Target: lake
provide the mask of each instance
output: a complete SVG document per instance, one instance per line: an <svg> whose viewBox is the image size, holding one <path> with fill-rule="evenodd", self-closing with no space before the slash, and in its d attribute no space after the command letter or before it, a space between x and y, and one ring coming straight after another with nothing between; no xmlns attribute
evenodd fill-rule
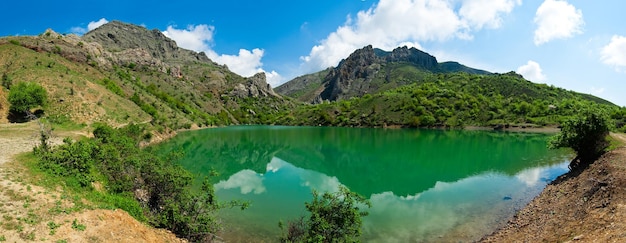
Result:
<svg viewBox="0 0 626 243"><path fill-rule="evenodd" d="M541 192L547 183L565 172L572 153L566 150L550 150L545 147L549 135L542 134L481 131L314 127L254 126L235 126L184 132L158 147L162 151L181 151L185 153L179 163L202 179L212 169L220 173L213 181L219 200L241 199L251 202L251 206L244 211L232 209L220 212L225 229L220 235L228 242L275 242L280 232L277 224L307 214L303 203L312 200L311 190L335 192L341 184L369 199L373 205L364 219L362 241L367 242L453 242L477 240L494 230Z"/></svg>

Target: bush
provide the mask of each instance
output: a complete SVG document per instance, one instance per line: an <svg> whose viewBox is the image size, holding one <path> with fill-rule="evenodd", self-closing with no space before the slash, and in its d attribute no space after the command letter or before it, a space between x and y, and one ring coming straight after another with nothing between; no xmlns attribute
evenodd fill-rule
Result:
<svg viewBox="0 0 626 243"><path fill-rule="evenodd" d="M8 100L10 104L10 111L17 113L25 113L30 112L31 109L37 107L45 107L47 103L47 93L45 89L41 86L39 84L27 82L21 82L17 84L12 86L9 92Z"/></svg>
<svg viewBox="0 0 626 243"><path fill-rule="evenodd" d="M192 188L193 175L174 162L176 155L166 158L159 157L152 152L140 148L138 144L147 132L141 125L132 124L120 129L115 129L106 125L96 124L93 138L76 142L66 139L65 144L52 149L42 146L34 149L39 158L38 166L51 175L63 177L68 185L78 190L90 189L94 181L99 180L105 187L103 198L108 203L125 210L139 220L146 220L156 227L165 228L192 242L204 242L213 238L220 225L215 215L220 208L240 206L244 209L248 204L236 201L218 202L214 194L213 187L206 179L200 191Z"/></svg>
<svg viewBox="0 0 626 243"><path fill-rule="evenodd" d="M316 191L313 191L313 200L304 204L310 215L307 221L303 216L295 221L288 222L287 232L280 238L281 242L358 242L361 234L362 217L369 215L358 206L364 206L371 207L370 201L342 186L338 192L334 193L325 193L320 196ZM279 227L283 228L282 223L279 223Z"/></svg>
<svg viewBox="0 0 626 243"><path fill-rule="evenodd" d="M609 133L609 119L604 113L587 110L583 112L581 116L575 117L564 122L560 133L552 137L549 143L549 148L560 148L567 147L571 148L576 152L577 156L570 164L570 169L584 168L604 153L609 144L606 138Z"/></svg>

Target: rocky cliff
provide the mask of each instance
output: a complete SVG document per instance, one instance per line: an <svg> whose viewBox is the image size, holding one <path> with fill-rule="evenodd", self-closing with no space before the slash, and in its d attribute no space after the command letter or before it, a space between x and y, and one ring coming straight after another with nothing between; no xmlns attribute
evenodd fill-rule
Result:
<svg viewBox="0 0 626 243"><path fill-rule="evenodd" d="M292 97L304 102L317 103L326 100L331 101L351 98L379 92L411 83L418 82L426 75L434 73L463 72L475 74L490 74L488 72L467 67L455 62L438 63L437 59L433 56L416 48L400 47L388 52L374 48L370 45L355 51L348 57L340 62L338 66L318 73L299 77L276 88L278 93ZM321 74L326 75L320 79Z"/></svg>

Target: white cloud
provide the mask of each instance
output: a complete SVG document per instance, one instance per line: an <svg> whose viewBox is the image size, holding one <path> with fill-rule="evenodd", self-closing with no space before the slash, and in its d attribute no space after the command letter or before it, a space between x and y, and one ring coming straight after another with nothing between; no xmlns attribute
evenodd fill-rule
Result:
<svg viewBox="0 0 626 243"><path fill-rule="evenodd" d="M462 6L459 11L459 15L468 22L471 26L480 29L484 27L491 28L499 28L502 24L502 14L507 14L511 12L515 6L523 4L521 0L464 0Z"/></svg>
<svg viewBox="0 0 626 243"><path fill-rule="evenodd" d="M264 54L264 50L256 48L252 50L240 49L238 55L217 54L212 48L214 41L213 37L215 29L213 26L205 25L190 25L185 29L178 29L173 26L168 26L162 34L176 41L177 45L181 47L199 52L205 52L209 58L218 63L227 65L230 70L244 77L250 77L257 73L262 72L266 73L267 82L274 87L282 81L282 76L275 71L266 71L262 68L263 64L261 60Z"/></svg>
<svg viewBox="0 0 626 243"><path fill-rule="evenodd" d="M626 37L614 35L611 39L610 43L603 47L601 51L601 58L602 62L608 65L615 67L618 71L622 70L626 70Z"/></svg>
<svg viewBox="0 0 626 243"><path fill-rule="evenodd" d="M91 21L87 26L87 30L90 31L103 25L109 22L109 21L104 18L99 19L101 20L95 21Z"/></svg>
<svg viewBox="0 0 626 243"><path fill-rule="evenodd" d="M162 32L166 36L176 41L177 45L181 47L199 52L204 51L210 50L210 45L213 41L214 26L204 25L198 25L196 26L190 25L185 29L177 29L172 26L168 26L166 30Z"/></svg>
<svg viewBox="0 0 626 243"><path fill-rule="evenodd" d="M566 1L558 0L545 0L537 10L534 21L537 25L537 28L534 33L534 41L535 45L540 45L555 39L562 39L569 38L577 34L582 34L584 22L582 12L581 10L577 9Z"/></svg>
<svg viewBox="0 0 626 243"><path fill-rule="evenodd" d="M462 0L459 11L455 10L454 1L444 0L381 0L376 4L366 11L359 12L355 19L349 16L346 22L317 45L312 48L308 56L301 57L302 62L301 71L306 72L316 71L335 65L341 60L357 49L370 44L375 47L390 50L404 44L419 48L419 42L426 41L444 41L452 38L467 39L473 39L471 32L485 27L496 28L502 26L502 15L510 13L515 6L521 4L521 0L498 0L494 1L478 0Z"/></svg>
<svg viewBox="0 0 626 243"><path fill-rule="evenodd" d="M546 80L546 76L544 75L540 66L537 62L530 60L524 65L519 67L516 72L520 74L525 78L532 81L537 82L545 81Z"/></svg>
<svg viewBox="0 0 626 243"><path fill-rule="evenodd" d="M81 35L96 28L109 22L107 19L103 18L100 19L96 21L92 21L88 23L87 28L81 27L80 26L72 27L70 30L70 32Z"/></svg>

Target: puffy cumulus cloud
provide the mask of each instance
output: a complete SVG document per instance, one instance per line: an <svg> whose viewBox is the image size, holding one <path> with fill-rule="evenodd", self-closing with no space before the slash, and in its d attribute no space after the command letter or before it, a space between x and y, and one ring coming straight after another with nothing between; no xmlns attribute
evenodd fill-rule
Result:
<svg viewBox="0 0 626 243"><path fill-rule="evenodd" d="M161 33L177 42L177 45L184 48L200 52L210 50L210 45L213 41L214 26L204 25L198 25L196 26L190 25L185 29L177 29L173 26L168 26L166 30Z"/></svg>
<svg viewBox="0 0 626 243"><path fill-rule="evenodd" d="M107 19L103 18L100 19L96 21L92 21L88 23L87 28L76 26L78 27L72 27L70 30L70 32L81 35L86 33L87 32L97 28L109 22Z"/></svg>
<svg viewBox="0 0 626 243"><path fill-rule="evenodd" d="M282 76L275 71L264 71L262 60L264 54L264 50L256 48L252 50L240 49L238 55L217 54L212 48L214 41L213 37L215 30L213 26L205 25L190 25L185 29L178 29L174 26L168 26L162 34L176 41L178 46L199 52L205 52L208 57L219 64L227 65L230 70L244 77L249 77L260 72L266 72L267 81L270 85L274 86L283 81Z"/></svg>
<svg viewBox="0 0 626 243"><path fill-rule="evenodd" d="M534 33L534 41L535 45L540 45L555 39L562 39L569 38L577 34L581 34L583 31L583 27L584 23L582 11L565 1L559 0L545 0L537 10L534 21L537 25L537 28Z"/></svg>
<svg viewBox="0 0 626 243"><path fill-rule="evenodd" d="M537 62L530 60L524 65L519 67L516 72L522 75L527 79L536 82L546 81L546 76L544 75L542 70L540 66Z"/></svg>
<svg viewBox="0 0 626 243"><path fill-rule="evenodd" d="M480 29L484 27L493 28L499 28L502 24L502 15L510 13L515 6L523 4L521 0L464 0L462 6L459 11L460 16L467 21L470 26Z"/></svg>
<svg viewBox="0 0 626 243"><path fill-rule="evenodd" d="M615 67L619 71L626 71L626 37L614 35L611 39L610 43L603 47L601 51L601 58L602 62L608 65Z"/></svg>
<svg viewBox="0 0 626 243"><path fill-rule="evenodd" d="M467 0L461 1L460 7L452 5L454 1L444 0L381 0L376 4L366 11L359 12L355 18L348 16L347 21L334 32L330 34L317 45L312 48L308 56L301 57L302 65L301 72L310 72L334 66L341 60L357 49L370 44L378 48L389 50L403 45L420 48L419 41L441 41L453 38L472 39L471 32L485 27L496 28L502 26L502 15L511 12L514 7L521 4L521 0Z"/></svg>
<svg viewBox="0 0 626 243"><path fill-rule="evenodd" d="M227 65L231 71L243 76L248 77L260 72L265 72L267 81L272 87L276 87L282 80L282 76L275 71L268 72L261 68L263 64L261 60L264 55L264 50L256 48L251 51L244 49L240 49L238 55L219 55L213 51L206 51L208 57L218 63Z"/></svg>

